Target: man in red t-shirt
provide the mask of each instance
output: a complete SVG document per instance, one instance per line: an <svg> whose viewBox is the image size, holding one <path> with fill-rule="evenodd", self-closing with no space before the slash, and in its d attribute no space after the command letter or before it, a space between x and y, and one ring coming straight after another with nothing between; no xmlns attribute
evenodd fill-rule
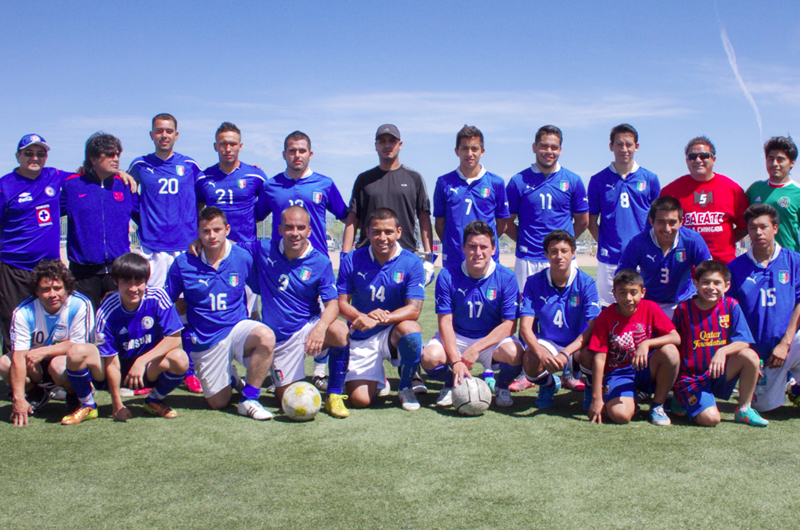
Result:
<svg viewBox="0 0 800 530"><path fill-rule="evenodd" d="M735 243L747 234L747 226L743 218L744 212L749 205L749 201L743 189L731 179L723 175L712 172L715 161L715 148L707 137L701 136L693 139L688 143L685 150L687 165L690 173L679 178L662 189L661 196L671 196L678 199L685 212L683 225L700 233L706 242L713 259L728 263L735 258Z"/></svg>

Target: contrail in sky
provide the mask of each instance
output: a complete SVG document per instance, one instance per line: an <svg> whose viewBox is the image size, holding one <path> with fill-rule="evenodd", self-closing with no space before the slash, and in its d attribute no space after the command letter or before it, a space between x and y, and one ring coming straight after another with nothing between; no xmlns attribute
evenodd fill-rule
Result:
<svg viewBox="0 0 800 530"><path fill-rule="evenodd" d="M760 136L759 137L760 142L763 138L763 132L762 121L759 110L755 101L740 74L738 68L734 49L727 35L725 28L720 19L718 11L717 12L717 19L721 29L720 34L723 46L727 55L728 61L738 83L747 99L754 111L758 123ZM715 0L715 12L717 7Z"/></svg>

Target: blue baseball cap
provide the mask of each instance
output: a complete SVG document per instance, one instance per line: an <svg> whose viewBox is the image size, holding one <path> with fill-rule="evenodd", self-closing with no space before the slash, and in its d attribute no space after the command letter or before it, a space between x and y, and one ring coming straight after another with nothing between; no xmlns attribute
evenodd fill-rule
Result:
<svg viewBox="0 0 800 530"><path fill-rule="evenodd" d="M28 134L23 136L18 145L17 151L20 151L24 149L33 145L40 145L45 148L46 152L50 150L50 148L47 144L44 138L36 134Z"/></svg>

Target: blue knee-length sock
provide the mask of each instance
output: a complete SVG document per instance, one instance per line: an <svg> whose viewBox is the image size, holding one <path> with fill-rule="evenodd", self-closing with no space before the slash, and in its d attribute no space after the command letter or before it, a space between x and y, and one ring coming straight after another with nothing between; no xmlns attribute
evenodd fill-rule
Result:
<svg viewBox="0 0 800 530"><path fill-rule="evenodd" d="M503 389L507 389L510 385L517 377L522 372L522 365L513 366L502 362L498 364L500 368L495 376L496 384L496 388Z"/></svg>
<svg viewBox="0 0 800 530"><path fill-rule="evenodd" d="M95 400L92 393L92 389L91 385L92 379L89 369L75 370L71 370L67 369L67 376L82 405L96 408Z"/></svg>
<svg viewBox="0 0 800 530"><path fill-rule="evenodd" d="M446 364L430 370L427 369L425 370L428 376L428 378L435 381L439 381L444 383L444 387L452 387L453 381L453 374L450 366Z"/></svg>
<svg viewBox="0 0 800 530"><path fill-rule="evenodd" d="M329 372L328 389L328 394L343 394L344 390L345 380L349 365L350 349L348 345L340 347L330 347L328 351L328 368Z"/></svg>
<svg viewBox="0 0 800 530"><path fill-rule="evenodd" d="M174 390L180 385L186 374L173 374L169 372L163 372L158 378L155 386L148 396L145 401L148 402L158 400L163 400L165 396Z"/></svg>
<svg viewBox="0 0 800 530"><path fill-rule="evenodd" d="M415 332L404 335L399 339L397 347L402 369L399 384L399 390L411 387L414 374L416 373L421 358L422 348L422 334L419 332Z"/></svg>

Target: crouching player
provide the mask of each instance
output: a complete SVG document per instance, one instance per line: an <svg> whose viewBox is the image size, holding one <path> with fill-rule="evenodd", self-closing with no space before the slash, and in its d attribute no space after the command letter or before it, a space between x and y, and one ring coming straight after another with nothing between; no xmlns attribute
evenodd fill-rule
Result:
<svg viewBox="0 0 800 530"><path fill-rule="evenodd" d="M0 372L11 388L12 400L11 422L17 426L28 425L29 418L49 401L51 388L62 385L67 391L67 414L61 423L78 423L83 420L97 417L96 407L89 393L88 406L81 406L70 385L67 356L71 348L91 343L94 327L94 314L89 298L75 291L76 282L72 274L60 260L42 260L33 270L31 288L33 295L22 302L13 312L11 330L11 353L0 358ZM103 376L98 362L95 375L102 380Z"/></svg>
<svg viewBox="0 0 800 530"><path fill-rule="evenodd" d="M495 404L502 407L511 406L513 402L508 388L522 370L523 347L514 336L519 296L515 273L493 261L495 249L494 231L485 221L477 220L469 223L464 230L462 247L466 260L441 271L436 281L436 310L439 330L424 347L421 364L431 378L445 383L436 402L440 406L452 405L452 389L466 377L472 377L470 371L477 361L485 367L490 366L496 371L496 391Z"/></svg>
<svg viewBox="0 0 800 530"><path fill-rule="evenodd" d="M422 262L415 254L402 248L398 242L402 232L395 212L387 208L380 208L371 213L366 224L370 244L347 254L341 262L337 285L339 297L339 312L351 323L350 361L346 379L346 386L351 406L361 409L370 405L378 390L385 386L384 360L391 360L392 365L401 367L398 396L403 409L409 411L418 410L420 406L412 388L412 381L420 360L422 349L422 332L418 322L425 296L425 273Z"/></svg>
<svg viewBox="0 0 800 530"><path fill-rule="evenodd" d="M150 271L149 262L143 257L134 253L127 253L116 259L111 267L111 275L118 291L110 294L103 300L97 313L96 347L89 345L80 349L73 349L68 355L68 365L84 370L101 360L105 373L105 385L111 396L114 420L125 421L131 417L131 413L123 404L120 395L121 385L132 389L153 388L145 400L144 408L147 413L166 418L174 418L178 414L163 401L164 397L180 385L189 366L188 356L181 348L181 331L183 327L174 305L163 289L147 287ZM79 385L72 383L79 398L84 399ZM83 391L91 395L91 388L81 387Z"/></svg>
<svg viewBox="0 0 800 530"><path fill-rule="evenodd" d="M273 357L273 377L276 387L276 396L280 403L286 386L305 377L304 359L306 355L323 358L327 355L330 368L326 409L333 417L345 418L350 414L343 402L343 390L349 357L347 325L337 319L339 312L335 280L330 260L308 241L311 229L309 212L296 204L282 211L279 229L282 239L242 244L253 256L257 277L255 288L269 304L261 313L261 319L274 333L276 342ZM324 305L324 311L320 307L320 299Z"/></svg>
<svg viewBox="0 0 800 530"><path fill-rule="evenodd" d="M595 322L589 346L590 352L594 353L592 375L592 401L587 414L591 421L601 423L603 414L614 423L622 424L630 422L636 410L635 395L639 392L652 393L652 381L656 383L650 409L650 421L655 425L669 425L671 421L664 411L663 404L677 377L679 365L679 353L676 346L680 344L680 337L674 326L655 302L643 299L645 293L644 282L640 274L630 269L622 269L615 275L613 285L615 304L604 309Z"/></svg>
<svg viewBox="0 0 800 530"><path fill-rule="evenodd" d="M556 372L580 374L576 361L584 344L584 332L600 313L597 289L594 280L588 275L572 265L576 248L575 238L564 230L555 230L544 238L544 248L549 267L528 278L523 292L520 313L520 333L527 346L523 361L524 372L529 381L540 386L536 403L538 408L547 408L553 405L553 397L562 384Z"/></svg>
<svg viewBox="0 0 800 530"><path fill-rule="evenodd" d="M694 273L694 283L698 294L691 299L680 303L675 311L673 322L682 338L680 371L674 389L675 397L688 414L699 426L713 427L721 421L715 398L726 400L730 398L734 387L739 382L739 403L734 416L735 422L764 428L768 423L750 405L759 375L759 356L748 346L754 341L744 315L736 300L725 296L730 286L730 271L726 265L716 260L708 260L697 266Z"/></svg>
<svg viewBox="0 0 800 530"><path fill-rule="evenodd" d="M188 323L193 331L191 355L208 405L215 410L224 409L230 401L233 386L242 391L238 407L239 414L258 420L269 420L273 415L258 402L261 385L269 373L275 339L271 330L262 323L247 319L245 282L251 271L253 260L248 251L226 239L231 229L224 213L218 207L206 207L199 214L198 229L200 252L198 257L189 253L180 254L169 269L165 289L174 303L183 292L186 301ZM247 367L246 384L242 387L233 359Z"/></svg>

